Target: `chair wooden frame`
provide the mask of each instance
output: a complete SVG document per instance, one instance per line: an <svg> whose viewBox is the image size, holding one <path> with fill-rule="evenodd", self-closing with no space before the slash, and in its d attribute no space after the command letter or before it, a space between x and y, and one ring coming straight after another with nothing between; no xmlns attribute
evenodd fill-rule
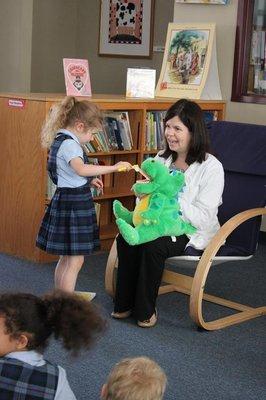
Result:
<svg viewBox="0 0 266 400"><path fill-rule="evenodd" d="M231 218L224 224L213 238L205 250L198 263L194 276L192 277L165 269L163 274L162 283L166 284L160 287L159 294L163 294L176 291L190 296L190 303L189 308L191 317L198 326L206 330L215 330L220 329L258 317L266 314L266 305L256 308L234 302L218 297L204 293L205 284L215 256L227 237L241 224L251 218L262 215L266 215L266 208L254 208L240 213ZM204 319L202 313L202 304L203 300L211 302L239 311L232 315L207 322ZM115 293L115 268L117 268L117 258L116 241L114 241L108 257L105 276L105 287L108 294L113 298Z"/></svg>

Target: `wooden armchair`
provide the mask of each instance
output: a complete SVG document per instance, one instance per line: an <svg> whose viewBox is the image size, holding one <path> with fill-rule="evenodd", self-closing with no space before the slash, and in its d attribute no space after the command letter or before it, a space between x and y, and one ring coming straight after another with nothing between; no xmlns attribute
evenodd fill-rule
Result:
<svg viewBox="0 0 266 400"><path fill-rule="evenodd" d="M186 263L194 263L196 268L194 277L189 276L165 269L159 294L169 293L175 291L183 293L190 296L190 316L198 326L207 330L215 330L261 316L266 314L266 305L255 308L218 297L204 293L204 289L210 268L215 263L223 263L229 261L250 259L255 253L257 247L262 214L266 216L266 127L262 126L221 121L216 121L209 126L211 142L213 152L222 163L225 171L225 187L223 195L223 203L220 207L218 216L221 225L220 229L203 252L188 248L183 256L169 258L172 264L180 265ZM202 304L203 300L211 302L236 310L236 314L206 322L202 314ZM115 284L117 261L116 243L114 242L109 254L106 270L105 281L106 290L113 298L115 291Z"/></svg>

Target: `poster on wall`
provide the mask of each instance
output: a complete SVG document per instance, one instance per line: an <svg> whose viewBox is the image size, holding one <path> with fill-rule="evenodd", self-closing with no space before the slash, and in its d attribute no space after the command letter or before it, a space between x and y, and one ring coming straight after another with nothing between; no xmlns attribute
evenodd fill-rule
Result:
<svg viewBox="0 0 266 400"><path fill-rule="evenodd" d="M153 34L152 36L153 27L154 5L154 0L101 0L100 24L99 43L99 55L103 56L138 57L147 58L151 57Z"/></svg>
<svg viewBox="0 0 266 400"><path fill-rule="evenodd" d="M222 99L219 81L216 52L215 29L215 24L181 24L169 23L168 28L164 56L160 75L156 90L156 95L160 97L170 97L178 98L185 97L193 99L210 99L217 100Z"/></svg>
<svg viewBox="0 0 266 400"><path fill-rule="evenodd" d="M88 60L84 59L74 59L64 58L63 60L64 76L65 80L66 92L67 96L91 96L91 86L89 70Z"/></svg>

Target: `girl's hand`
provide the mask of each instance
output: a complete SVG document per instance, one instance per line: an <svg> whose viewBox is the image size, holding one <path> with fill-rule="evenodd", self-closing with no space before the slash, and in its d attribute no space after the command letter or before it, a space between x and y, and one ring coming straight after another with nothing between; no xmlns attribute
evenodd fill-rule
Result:
<svg viewBox="0 0 266 400"><path fill-rule="evenodd" d="M93 187L98 189L102 189L103 187L103 183L101 179L97 178L93 178L90 184Z"/></svg>
<svg viewBox="0 0 266 400"><path fill-rule="evenodd" d="M116 171L126 171L126 172L132 169L132 165L128 162L124 161L121 161L117 163L113 166L116 168Z"/></svg>

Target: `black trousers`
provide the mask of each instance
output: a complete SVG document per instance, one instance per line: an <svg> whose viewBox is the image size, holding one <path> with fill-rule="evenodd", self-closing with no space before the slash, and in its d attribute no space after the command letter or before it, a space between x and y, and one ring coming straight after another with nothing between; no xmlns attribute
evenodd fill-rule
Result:
<svg viewBox="0 0 266 400"><path fill-rule="evenodd" d="M177 237L174 243L170 237L162 237L150 242L135 246L130 246L120 234L117 239L118 265L114 312L122 312L132 310L137 320L142 321L149 319L155 311L156 301L161 280L164 268L165 260L169 257L177 256L182 254L189 239L184 235Z"/></svg>

